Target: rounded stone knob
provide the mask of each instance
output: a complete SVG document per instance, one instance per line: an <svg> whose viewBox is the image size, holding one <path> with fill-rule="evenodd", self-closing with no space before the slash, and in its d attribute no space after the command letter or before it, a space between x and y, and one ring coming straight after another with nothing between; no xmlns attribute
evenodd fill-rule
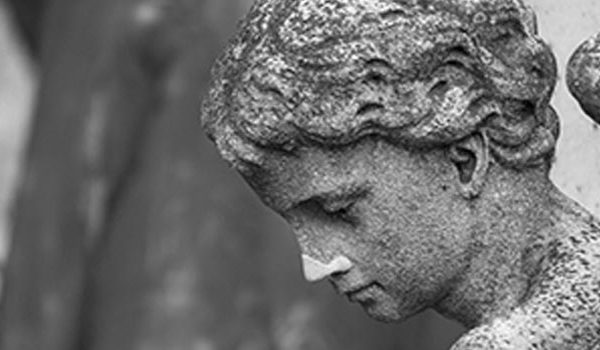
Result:
<svg viewBox="0 0 600 350"><path fill-rule="evenodd" d="M567 73L567 84L570 91L578 101L585 113L598 123L600 123L600 32L583 43L582 43L571 57L568 64Z"/></svg>

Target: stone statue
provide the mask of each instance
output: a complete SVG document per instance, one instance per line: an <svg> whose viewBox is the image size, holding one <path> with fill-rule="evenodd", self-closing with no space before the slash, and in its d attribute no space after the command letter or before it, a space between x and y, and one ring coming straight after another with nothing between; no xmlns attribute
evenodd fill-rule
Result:
<svg viewBox="0 0 600 350"><path fill-rule="evenodd" d="M429 307L471 329L451 349L600 349L600 222L554 187L548 177L559 132L559 118L549 103L558 76L552 49L538 36L535 13L520 0L258 0L214 71L214 83L203 110L203 126L226 160L238 169L264 202L290 222L301 249L306 280L328 279L339 293L360 304L374 319L399 322ZM591 116L600 114L598 58L589 59L595 40L572 58L569 84Z"/></svg>

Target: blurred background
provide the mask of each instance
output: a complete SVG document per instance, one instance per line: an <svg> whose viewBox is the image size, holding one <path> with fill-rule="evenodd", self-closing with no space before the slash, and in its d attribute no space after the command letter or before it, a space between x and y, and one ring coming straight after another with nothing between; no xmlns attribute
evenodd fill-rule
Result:
<svg viewBox="0 0 600 350"><path fill-rule="evenodd" d="M159 349L182 350L446 350L464 329L460 326L429 311L401 325L386 325L370 320L359 307L340 298L327 283L311 285L302 281L298 251L292 235L282 220L262 206L238 175L224 164L201 132L198 121L200 101L207 89L210 67L252 0L0 0L0 258L3 284L0 311L0 350L152 350ZM563 76L567 58L579 43L600 29L600 5L594 0L530 0L538 14L542 35L551 43L559 59L561 78L554 103L562 117L563 132L552 177L559 186L598 216L600 209L600 137L596 126L585 118L566 91Z"/></svg>

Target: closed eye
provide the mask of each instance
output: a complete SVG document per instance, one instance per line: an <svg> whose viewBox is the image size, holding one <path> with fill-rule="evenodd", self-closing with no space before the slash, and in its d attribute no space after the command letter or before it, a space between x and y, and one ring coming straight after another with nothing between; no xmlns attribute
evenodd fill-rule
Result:
<svg viewBox="0 0 600 350"><path fill-rule="evenodd" d="M356 225L358 221L358 217L356 215L353 201L341 201L339 202L321 202L320 205L322 211L329 217L335 220L342 221L354 225Z"/></svg>
<svg viewBox="0 0 600 350"><path fill-rule="evenodd" d="M321 220L324 222L348 224L354 226L359 225L359 217L355 205L358 198L354 197L346 199L335 199L331 200L318 197L313 197L296 205L292 211L299 213L304 213L300 215L312 217Z"/></svg>
<svg viewBox="0 0 600 350"><path fill-rule="evenodd" d="M355 226L360 223L360 217L357 206L358 202L366 197L370 194L370 185L365 181L358 183L353 183L345 185L341 185L333 189L322 191L318 191L306 199L300 201L289 209L290 212L295 212L301 215L310 217L328 222L332 222L348 224Z"/></svg>
<svg viewBox="0 0 600 350"><path fill-rule="evenodd" d="M354 211L354 202L342 202L338 201L332 202L324 201L319 198L311 198L300 203L287 212L290 217L292 212L298 213L298 214L329 222L333 221L346 223L354 225L358 221Z"/></svg>

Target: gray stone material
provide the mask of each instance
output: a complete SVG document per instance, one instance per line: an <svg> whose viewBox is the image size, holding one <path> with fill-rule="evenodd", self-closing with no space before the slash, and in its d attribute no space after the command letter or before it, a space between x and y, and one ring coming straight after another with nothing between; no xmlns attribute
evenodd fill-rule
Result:
<svg viewBox="0 0 600 350"><path fill-rule="evenodd" d="M596 122L600 122L600 33L582 43L572 56L569 62L567 72L567 81L569 89L579 102L583 110Z"/></svg>
<svg viewBox="0 0 600 350"><path fill-rule="evenodd" d="M310 282L328 278L339 293L360 304L371 317L396 323L430 307L471 329L451 349L593 349L600 341L600 223L557 189L548 178L559 130L558 116L549 103L558 76L552 49L538 36L535 13L519 0L258 0L215 69L213 87L205 105L201 122L225 159L241 172L266 205L282 215L294 229L302 254L305 276ZM587 62L585 50L572 60L570 82L582 75L579 62ZM593 97L585 84L570 84L576 96ZM595 105L581 104L593 116Z"/></svg>

